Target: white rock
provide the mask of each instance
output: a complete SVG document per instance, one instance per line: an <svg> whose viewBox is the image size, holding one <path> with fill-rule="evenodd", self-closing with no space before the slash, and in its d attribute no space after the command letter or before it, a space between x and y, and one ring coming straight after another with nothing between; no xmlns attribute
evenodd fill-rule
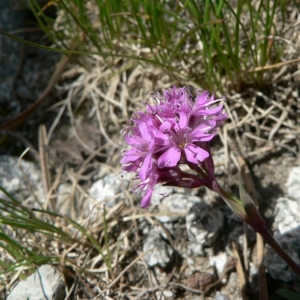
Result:
<svg viewBox="0 0 300 300"><path fill-rule="evenodd" d="M103 214L103 206L110 207L114 207L119 200L119 194L125 189L124 185L126 185L127 181L122 179L116 174L112 173L107 175L93 183L88 192L91 197L88 200L86 212L88 217L92 222L98 219L99 215Z"/></svg>
<svg viewBox="0 0 300 300"><path fill-rule="evenodd" d="M164 198L168 197L175 192L173 187L156 185L154 188L154 193L152 194L151 201L151 206L160 205L161 201L163 201Z"/></svg>
<svg viewBox="0 0 300 300"><path fill-rule="evenodd" d="M297 277L287 264L283 261L281 257L279 257L273 249L267 246L267 250L264 263L268 271L273 278L284 281L291 281L297 279ZM300 266L299 252L300 254L300 238L299 240L300 233L300 229L298 228L282 235L275 236L276 240L281 246L296 263Z"/></svg>
<svg viewBox="0 0 300 300"><path fill-rule="evenodd" d="M174 295L172 291L168 290L164 290L163 292L159 291L156 292L155 295L156 293L156 298L158 299L165 300L170 299L174 299Z"/></svg>
<svg viewBox="0 0 300 300"><path fill-rule="evenodd" d="M178 194L173 194L168 197L165 197L162 201L159 207L159 211L162 213L166 212L167 214L164 216L157 216L157 220L158 219L162 222L170 222L178 220L178 218L186 216L189 210L193 205L194 204L201 201L201 198L194 196L189 196L184 194L180 194L176 193Z"/></svg>
<svg viewBox="0 0 300 300"><path fill-rule="evenodd" d="M217 291L214 297L214 300L231 300L226 295L218 291Z"/></svg>
<svg viewBox="0 0 300 300"><path fill-rule="evenodd" d="M300 199L299 201L293 200L286 198L279 198L275 207L274 213L275 217L274 222L274 226L277 232L281 233L279 234L284 234L300 226Z"/></svg>
<svg viewBox="0 0 300 300"><path fill-rule="evenodd" d="M300 234L300 168L296 167L291 170L287 182L288 196L293 199L283 198L279 198L277 201L274 212L275 217L274 220L275 235L277 241L295 262L299 265L300 263L299 255L300 251L300 242L299 238ZM294 280L296 276L283 260L276 254L274 250L268 247L265 257L265 264L267 269L273 278L288 281Z"/></svg>
<svg viewBox="0 0 300 300"><path fill-rule="evenodd" d="M224 222L223 214L218 210L209 206L203 202L198 202L193 205L190 209L188 214L186 217L186 224L188 236L189 241L194 244L198 244L199 248L195 254L203 255L203 250L204 246L210 246L215 239L217 238L218 234L223 227L223 220Z"/></svg>
<svg viewBox="0 0 300 300"><path fill-rule="evenodd" d="M225 252L215 256L209 257L210 265L215 267L219 276L221 275L224 270L225 267L227 263L228 258L226 253Z"/></svg>
<svg viewBox="0 0 300 300"><path fill-rule="evenodd" d="M300 201L300 167L296 167L292 168L288 176L288 179L286 184L289 198L294 199L298 201Z"/></svg>
<svg viewBox="0 0 300 300"><path fill-rule="evenodd" d="M252 282L253 282L253 279L256 280L257 276L259 270L257 264L253 263L254 262L249 262L249 281ZM255 282L256 284L256 281Z"/></svg>
<svg viewBox="0 0 300 300"><path fill-rule="evenodd" d="M57 269L50 265L43 265L33 274L29 276L26 280L18 282L13 288L9 295L8 294L7 300L42 300L46 299L51 300L63 300L65 296L65 285L63 280L60 274Z"/></svg>
<svg viewBox="0 0 300 300"><path fill-rule="evenodd" d="M108 184L104 184L103 180L101 179L92 184L91 188L89 189L89 193L92 198L97 202L100 203L105 202L106 205L110 207L114 206L115 200L114 202L115 192L113 186L112 186Z"/></svg>
<svg viewBox="0 0 300 300"><path fill-rule="evenodd" d="M5 155L0 157L0 185L7 191L20 200L23 199L32 203L32 206L40 208L33 194L32 193L32 189L37 199L42 203L44 203L45 194L44 189L42 183L42 177L40 171L34 163L22 159L19 165L19 158ZM0 193L0 198L8 199L1 190Z"/></svg>
<svg viewBox="0 0 300 300"><path fill-rule="evenodd" d="M105 202L105 203L108 207L112 207L114 206L116 202L116 198L115 196L121 192L122 188L122 181L119 177L119 176L113 173L103 177L103 178L93 183L89 190L89 193L92 198L98 202Z"/></svg>
<svg viewBox="0 0 300 300"><path fill-rule="evenodd" d="M56 209L63 215L70 217L72 217L70 207L74 206L73 205L73 203L71 203L73 197L72 196L72 192L73 188L71 184L67 183L63 183L59 185L57 193L56 205Z"/></svg>
<svg viewBox="0 0 300 300"><path fill-rule="evenodd" d="M144 259L150 268L151 267L158 266L164 268L166 268L168 264L172 261L174 251L172 247L167 243L167 241L162 238L160 234L155 231L150 231L149 235L148 236L144 242L143 249L144 252L149 251L144 257Z"/></svg>
<svg viewBox="0 0 300 300"><path fill-rule="evenodd" d="M204 255L204 251L203 246L202 244L190 242L187 246L187 255L190 256L202 256Z"/></svg>

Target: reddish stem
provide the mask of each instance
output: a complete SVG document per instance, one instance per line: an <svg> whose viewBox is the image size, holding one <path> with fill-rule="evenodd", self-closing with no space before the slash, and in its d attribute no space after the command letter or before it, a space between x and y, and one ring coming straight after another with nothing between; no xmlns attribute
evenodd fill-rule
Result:
<svg viewBox="0 0 300 300"><path fill-rule="evenodd" d="M285 251L278 243L266 227L262 228L258 231L258 232L263 238L267 244L269 244L274 250L287 264L294 272L296 274L300 277L300 266L296 264L296 263Z"/></svg>
<svg viewBox="0 0 300 300"><path fill-rule="evenodd" d="M285 251L277 242L267 228L265 222L256 209L254 203L247 203L246 207L244 207L240 199L233 194L226 191L220 186L215 179L212 185L214 191L218 193L225 201L236 214L238 215L247 223L257 232L262 236L266 243L270 245L274 250L288 265L294 272L296 274L300 277L300 266L296 264L296 263Z"/></svg>

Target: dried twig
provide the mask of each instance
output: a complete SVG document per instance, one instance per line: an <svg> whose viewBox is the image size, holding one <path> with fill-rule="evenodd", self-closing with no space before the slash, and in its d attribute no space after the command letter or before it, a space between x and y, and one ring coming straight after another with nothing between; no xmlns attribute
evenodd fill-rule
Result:
<svg viewBox="0 0 300 300"><path fill-rule="evenodd" d="M49 164L47 148L48 144L46 128L44 124L43 124L39 126L39 146L40 164L43 180L46 195L47 194L48 194L50 190L51 186L51 176L49 168ZM55 211L55 203L50 198L50 204L52 211Z"/></svg>
<svg viewBox="0 0 300 300"><path fill-rule="evenodd" d="M245 291L246 283L246 278L241 261L240 256L238 252L237 248L234 242L233 242L231 246L232 246L232 251L234 256L236 260L236 269L239 280L239 284L242 298L244 300L248 300L248 296L247 298Z"/></svg>

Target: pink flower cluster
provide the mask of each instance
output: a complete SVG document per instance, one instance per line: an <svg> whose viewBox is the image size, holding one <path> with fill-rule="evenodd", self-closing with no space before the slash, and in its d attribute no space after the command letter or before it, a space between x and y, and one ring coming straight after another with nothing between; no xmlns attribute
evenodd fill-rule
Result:
<svg viewBox="0 0 300 300"><path fill-rule="evenodd" d="M209 186L209 174L202 176L187 173L182 171L179 166L186 163L191 169L199 169L200 173L205 171L213 172L213 164L210 154L208 142L215 136L217 128L223 123L227 116L222 110L224 105L215 105L223 99L219 99L215 100L213 96L210 97L207 91L197 93L194 99L187 88L178 88L174 87L170 90L166 90L163 96L159 94L151 95L158 104L154 105L147 104L147 108L146 113L140 112L136 113L131 119L133 125L123 130L125 141L132 148L123 152L121 162L123 165L123 170L130 172L136 172L136 178L142 181L133 187L134 191L142 191L144 195L141 201L141 207L148 207L150 202L154 187L158 183L163 183L167 185L194 187L204 185Z"/></svg>

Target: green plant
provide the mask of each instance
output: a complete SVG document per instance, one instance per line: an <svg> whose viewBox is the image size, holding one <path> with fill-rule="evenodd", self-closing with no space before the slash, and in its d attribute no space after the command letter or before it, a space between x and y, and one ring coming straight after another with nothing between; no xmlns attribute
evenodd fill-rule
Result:
<svg viewBox="0 0 300 300"><path fill-rule="evenodd" d="M30 0L31 7L39 23L58 48L67 48L71 41L76 43L78 50L84 53L94 52L107 58L107 63L116 64L115 57L125 57L142 63L148 63L161 67L172 77L178 77L182 80L195 82L199 85L210 90L217 88L223 91L228 83L237 90L241 89L244 84L263 85L265 80L269 79L267 70L257 71L262 67L280 62L285 45L275 40L277 36L284 39L286 31L286 1L237 1L236 6L228 0L214 1L210 0L202 1L189 0L183 1L147 1L127 0L122 2L114 0L109 1L105 0L84 1L76 0L58 0L52 3L56 6L59 15L57 19L47 16L47 8L40 7L36 0Z"/></svg>
<svg viewBox="0 0 300 300"><path fill-rule="evenodd" d="M62 259L59 248L61 247L65 248L78 244L77 248L90 249L95 249L98 254L102 256L103 262L111 272L111 259L110 255L108 234L106 228L104 246L107 254L105 254L95 237L83 226L71 219L63 216L57 213L45 210L31 209L24 205L0 186L0 190L6 195L6 199L0 199L0 249L4 250L5 255L2 255L0 261L2 268L0 275L6 274L16 271L21 267L33 268L37 265L47 264L45 263L59 264ZM79 232L83 238L77 238ZM60 220L60 226L57 225L57 220ZM57 249L54 248L53 244L57 244ZM78 264L77 268L81 268Z"/></svg>

